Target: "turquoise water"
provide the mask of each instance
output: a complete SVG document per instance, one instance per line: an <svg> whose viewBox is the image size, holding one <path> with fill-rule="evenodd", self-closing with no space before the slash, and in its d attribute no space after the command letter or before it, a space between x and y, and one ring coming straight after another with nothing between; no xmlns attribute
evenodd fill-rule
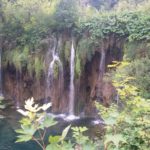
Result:
<svg viewBox="0 0 150 150"><path fill-rule="evenodd" d="M19 143L15 143L16 138L16 134L15 132L9 123L6 119L2 119L4 120L0 120L0 150L42 150L36 145L37 144L33 142Z"/></svg>
<svg viewBox="0 0 150 150"><path fill-rule="evenodd" d="M5 118L4 119L0 119L0 150L41 150L38 146L34 141L23 143L15 143L17 135L15 131L15 129L18 129L19 127L18 120L19 120L21 116L20 115L15 109L11 108L9 110L9 108L4 111L5 112L0 112L1 115L2 113Z"/></svg>

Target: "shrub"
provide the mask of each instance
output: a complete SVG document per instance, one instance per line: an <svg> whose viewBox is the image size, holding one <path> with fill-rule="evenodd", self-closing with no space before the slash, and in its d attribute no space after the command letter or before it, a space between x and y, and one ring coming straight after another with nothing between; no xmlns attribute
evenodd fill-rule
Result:
<svg viewBox="0 0 150 150"><path fill-rule="evenodd" d="M80 148L84 150L86 150L90 148L90 150L95 150L97 145L94 144L88 137L83 135L83 131L84 132L88 129L85 127L72 127L73 132L73 136L75 140L74 144L73 142L72 144L70 140L69 141L65 141L65 137L66 137L69 130L71 126L66 127L63 131L62 134L63 135L49 136L49 139L48 137L49 144L46 144L45 141L45 135L48 127L54 126L54 125L58 123L55 121L53 117L49 116L46 112L46 111L51 105L51 103L45 104L42 106L37 105L39 104L35 104L34 99L32 98L25 101L25 110L23 110L19 109L18 112L19 112L24 116L20 121L21 127L22 128L15 131L19 134L16 142L25 142L30 140L34 140L42 149L43 150L59 150L57 149L66 150L74 150L74 147Z"/></svg>
<svg viewBox="0 0 150 150"><path fill-rule="evenodd" d="M146 100L143 98L139 96L138 90L134 85L133 87L131 80L134 78L125 75L123 74L117 73L116 76L115 80L113 81L114 85L115 86L119 96L118 99L117 104L112 104L109 109L102 106L103 105L96 104L98 108L106 126L105 125L106 132L105 130L104 143L105 149L111 150L115 149L122 150L131 150L129 149L135 150L139 149L140 150L148 150L150 145L149 146L150 134L150 117L149 119L150 111L150 100ZM123 64L118 67L121 68L127 66L127 63L121 63Z"/></svg>
<svg viewBox="0 0 150 150"><path fill-rule="evenodd" d="M53 14L53 18L55 22L54 25L54 27L58 27L55 29L61 31L65 29L70 29L75 26L75 25L78 20L78 16L77 1L75 0L61 0L59 4L56 7L55 13Z"/></svg>

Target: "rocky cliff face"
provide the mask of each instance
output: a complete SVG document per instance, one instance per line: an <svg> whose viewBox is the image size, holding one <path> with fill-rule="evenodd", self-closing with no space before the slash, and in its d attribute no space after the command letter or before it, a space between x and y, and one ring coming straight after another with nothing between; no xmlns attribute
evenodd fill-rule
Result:
<svg viewBox="0 0 150 150"><path fill-rule="evenodd" d="M35 73L33 71L32 75L28 72L27 67L23 67L19 72L14 65L9 63L3 67L3 93L7 99L12 99L17 106L22 106L24 102L27 98L33 97L38 100L42 103L49 101L53 103L52 112L59 113L63 112L64 113L68 112L69 108L69 92L70 72L69 61L71 45L71 38L66 35L61 35L57 37L51 37L47 39L42 41L42 45L44 45L44 50L41 54L45 60L43 62L44 66L43 71L38 79L35 77ZM74 79L75 91L75 110L76 114L84 113L88 114L92 114L95 110L92 103L96 100L104 103L104 105L108 106L113 96L114 89L110 81L104 80L104 75L107 70L106 66L115 60L122 60L122 47L124 41L114 37L109 37L109 38L99 42L101 43L93 49L91 60L85 60L84 59L85 63L82 67L81 73L79 77ZM59 58L62 64L63 72L60 78L61 73L59 70L60 68L58 60L54 61L53 74L54 74L50 85L46 81L51 80L48 76L48 71L50 64L53 60L53 50L55 44L55 53ZM80 41L75 38L74 42L76 51L77 51L79 42Z"/></svg>

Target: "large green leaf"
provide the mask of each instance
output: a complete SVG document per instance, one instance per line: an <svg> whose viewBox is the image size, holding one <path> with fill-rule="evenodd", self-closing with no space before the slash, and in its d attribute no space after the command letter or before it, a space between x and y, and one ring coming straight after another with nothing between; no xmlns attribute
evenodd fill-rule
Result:
<svg viewBox="0 0 150 150"><path fill-rule="evenodd" d="M26 142L32 139L32 136L31 135L27 135L23 134L24 135L18 135L17 138L18 138L16 142Z"/></svg>
<svg viewBox="0 0 150 150"><path fill-rule="evenodd" d="M19 120L20 123L26 126L30 125L31 124L31 120L28 118L22 118L20 122Z"/></svg>
<svg viewBox="0 0 150 150"><path fill-rule="evenodd" d="M16 132L22 134L26 135L33 136L36 131L35 127L33 125L29 126L27 126L21 125L21 129L16 130Z"/></svg>
<svg viewBox="0 0 150 150"><path fill-rule="evenodd" d="M49 136L49 141L51 144L60 142L60 140L61 136Z"/></svg>
<svg viewBox="0 0 150 150"><path fill-rule="evenodd" d="M88 130L87 127L79 127L79 130L80 132L84 132Z"/></svg>

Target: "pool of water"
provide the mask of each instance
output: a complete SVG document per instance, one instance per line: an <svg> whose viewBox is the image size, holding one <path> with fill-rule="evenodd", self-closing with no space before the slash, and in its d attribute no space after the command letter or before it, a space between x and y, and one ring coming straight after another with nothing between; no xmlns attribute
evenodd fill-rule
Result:
<svg viewBox="0 0 150 150"><path fill-rule="evenodd" d="M16 139L17 133L16 135L15 129L19 129L19 125L18 121L20 118L21 117L15 110L11 109L5 113L5 117L6 116L4 119L0 119L0 150L41 150L39 146L33 141L21 143L15 143ZM95 130L101 131L101 127L98 125L95 126L95 119L91 118L82 118L76 117L75 119L67 120L62 117L56 117L56 119L58 122L59 123L55 126L50 128L48 132L47 131L48 135L46 136L51 135L60 135L63 129L67 126L71 124L73 126L86 126L89 128L89 132L88 133L91 137L94 136L95 136Z"/></svg>
<svg viewBox="0 0 150 150"><path fill-rule="evenodd" d="M0 150L40 150L38 146L32 141L33 142L19 143L15 143L16 139L16 134L10 123L5 119L1 119L3 120L0 120Z"/></svg>
<svg viewBox="0 0 150 150"><path fill-rule="evenodd" d="M15 109L10 109L1 113L6 117L4 119L0 119L0 150L41 150L34 141L32 141L24 143L17 143L15 142L16 140L17 135L15 131L15 129L18 129L19 128L19 124L18 121L20 118L21 117L20 114L17 113Z"/></svg>

